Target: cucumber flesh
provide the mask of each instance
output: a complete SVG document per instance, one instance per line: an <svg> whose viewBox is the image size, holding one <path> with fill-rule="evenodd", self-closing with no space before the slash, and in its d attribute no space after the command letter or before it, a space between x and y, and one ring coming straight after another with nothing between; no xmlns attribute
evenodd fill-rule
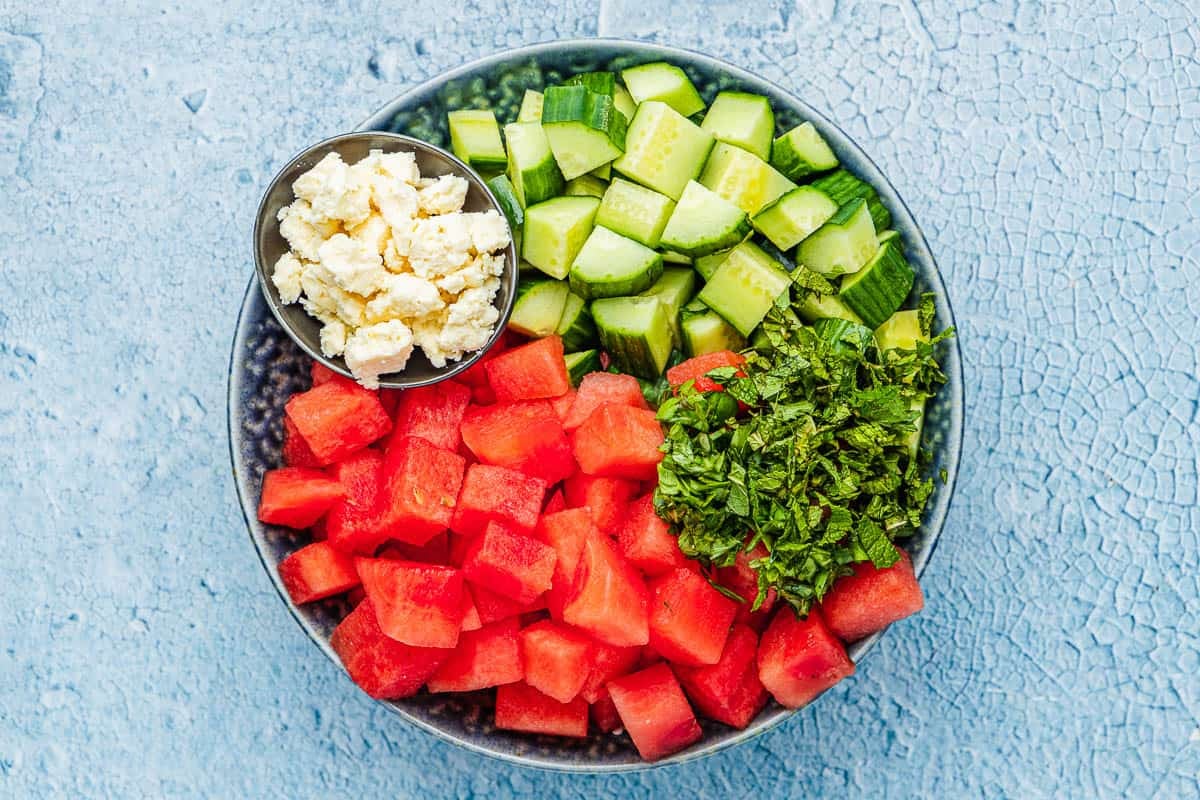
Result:
<svg viewBox="0 0 1200 800"><path fill-rule="evenodd" d="M697 257L693 263L694 268L706 282L712 275L728 255L729 250L723 250L703 256Z"/></svg>
<svg viewBox="0 0 1200 800"><path fill-rule="evenodd" d="M596 177L591 172L567 181L564 190L564 195L571 196L588 196L598 198L603 198L608 185L602 180Z"/></svg>
<svg viewBox="0 0 1200 800"><path fill-rule="evenodd" d="M798 180L814 173L836 168L840 162L811 122L805 122L774 140L771 151L770 162L773 167L791 180Z"/></svg>
<svg viewBox="0 0 1200 800"><path fill-rule="evenodd" d="M657 298L667 315L672 332L672 340L675 348L682 350L683 344L680 327L680 315L683 308L693 297L696 290L697 276L694 270L688 267L670 267L664 269L659 279L649 288L641 292L641 296Z"/></svg>
<svg viewBox="0 0 1200 800"><path fill-rule="evenodd" d="M663 231L661 241L663 246L693 257L705 255L737 245L750 231L750 223L746 213L736 205L696 181L689 181L682 194Z"/></svg>
<svg viewBox="0 0 1200 800"><path fill-rule="evenodd" d="M910 399L910 409L917 414L914 422L915 430L902 438L900 443L906 446L910 458L915 458L919 450L923 431L924 415L927 399L923 394Z"/></svg>
<svg viewBox="0 0 1200 800"><path fill-rule="evenodd" d="M699 301L694 301L682 312L680 325L683 351L689 358L723 350L739 351L746 347L746 338L720 316Z"/></svg>
<svg viewBox="0 0 1200 800"><path fill-rule="evenodd" d="M595 226L570 266L569 275L571 290L585 299L631 295L650 287L663 272L662 255L627 237L622 236L602 226Z"/></svg>
<svg viewBox="0 0 1200 800"><path fill-rule="evenodd" d="M598 350L591 349L584 351L564 354L564 360L566 364L569 377L572 385L577 387L584 376L590 373L601 371L602 367Z"/></svg>
<svg viewBox="0 0 1200 800"><path fill-rule="evenodd" d="M667 221L675 207L675 201L661 193L617 177L611 182L604 194L595 222L651 248L658 246Z"/></svg>
<svg viewBox="0 0 1200 800"><path fill-rule="evenodd" d="M656 297L616 297L597 300L592 304L592 311L603 347L609 354L613 363L620 371L650 380L658 378L665 368L670 357L672 341L667 315Z"/></svg>
<svg viewBox="0 0 1200 800"><path fill-rule="evenodd" d="M541 125L535 122L522 122L505 125L504 133L508 149L508 175L513 185L515 194L521 206L526 208L556 196L563 191L564 178L554 158L549 142Z"/></svg>
<svg viewBox="0 0 1200 800"><path fill-rule="evenodd" d="M665 103L686 118L703 110L705 105L695 87L684 71L677 66L661 62L656 62L622 70L622 79L634 101L639 104L649 101L656 101Z"/></svg>
<svg viewBox="0 0 1200 800"><path fill-rule="evenodd" d="M576 74L564 81L564 85L580 85L595 93L613 97L615 89L615 75L611 72L604 71L602 72L586 72Z"/></svg>
<svg viewBox="0 0 1200 800"><path fill-rule="evenodd" d="M790 289L791 278L773 258L752 242L745 241L735 247L713 274L699 295L701 300L720 315L744 336L749 336L759 324L779 296Z"/></svg>
<svg viewBox="0 0 1200 800"><path fill-rule="evenodd" d="M568 292L555 333L561 337L565 351L572 352L594 347L597 339L596 329L585 300L574 293Z"/></svg>
<svg viewBox="0 0 1200 800"><path fill-rule="evenodd" d="M752 215L787 192L795 188L793 183L756 155L740 148L723 142L718 142L712 149L699 180L704 186L737 205L748 214Z"/></svg>
<svg viewBox="0 0 1200 800"><path fill-rule="evenodd" d="M544 98L542 93L528 88L524 93L517 117L517 122L540 122Z"/></svg>
<svg viewBox="0 0 1200 800"><path fill-rule="evenodd" d="M878 196L877 190L871 185L844 169L839 169L813 181L811 185L825 192L840 206L845 206L857 199L863 199L867 202L876 230L886 229L891 223L891 215Z"/></svg>
<svg viewBox="0 0 1200 800"><path fill-rule="evenodd" d="M627 132L624 153L613 162L614 169L634 181L677 200L688 182L699 175L713 146L714 138L665 103L649 101L639 105Z"/></svg>
<svg viewBox="0 0 1200 800"><path fill-rule="evenodd" d="M532 280L524 280L519 284L508 325L512 329L524 335L539 338L555 334L570 291L564 281L545 278L537 278Z"/></svg>
<svg viewBox="0 0 1200 800"><path fill-rule="evenodd" d="M837 212L838 206L829 196L812 186L802 186L788 192L755 214L751 221L754 227L781 250L789 250L817 230Z"/></svg>
<svg viewBox="0 0 1200 800"><path fill-rule="evenodd" d="M729 91L718 93L704 118L701 127L713 134L717 140L742 148L765 160L770 159L775 124L774 115L768 99L761 95Z"/></svg>
<svg viewBox="0 0 1200 800"><path fill-rule="evenodd" d="M875 328L884 323L903 303L910 291L914 281L914 273L904 257L897 242L890 241L880 245L873 258L856 273L845 277L842 282L839 295L843 302L857 313L868 327Z"/></svg>
<svg viewBox="0 0 1200 800"><path fill-rule="evenodd" d="M899 349L911 350L915 348L918 341L929 341L928 337L923 334L920 327L918 312L914 310L903 310L895 313L875 330L876 343L880 350Z"/></svg>
<svg viewBox="0 0 1200 800"><path fill-rule="evenodd" d="M820 319L842 319L860 324L863 320L853 311L836 295L821 295L811 292L798 304L797 311L802 320L811 324Z"/></svg>
<svg viewBox="0 0 1200 800"><path fill-rule="evenodd" d="M594 92L582 85L548 87L545 92L541 121L555 158L565 178L569 181L617 158L624 151L627 121L616 109L611 95Z"/></svg>
<svg viewBox="0 0 1200 800"><path fill-rule="evenodd" d="M899 232L893 229L880 231L877 235L877 242L881 245L894 239L899 243Z"/></svg>
<svg viewBox="0 0 1200 800"><path fill-rule="evenodd" d="M611 162L608 162L593 170L589 174L597 178L606 182L610 181L612 176L612 169Z"/></svg>
<svg viewBox="0 0 1200 800"><path fill-rule="evenodd" d="M452 150L457 157L475 169L484 170L492 170L503 169L507 163L507 155L500 134L500 130L494 114L491 110L465 109L449 112L448 121Z"/></svg>
<svg viewBox="0 0 1200 800"><path fill-rule="evenodd" d="M818 230L800 243L797 253L798 262L826 276L830 277L857 272L875 254L879 247L870 213L864 200L859 199L843 207Z"/></svg>
<svg viewBox="0 0 1200 800"><path fill-rule="evenodd" d="M571 264L591 232L599 200L593 197L563 196L530 206L526 210L522 255L528 262L553 278L562 279L567 277Z"/></svg>
<svg viewBox="0 0 1200 800"><path fill-rule="evenodd" d="M524 224L524 210L516 196L514 187L507 175L502 174L493 177L486 182L488 187L497 201L511 228L514 232Z"/></svg>
<svg viewBox="0 0 1200 800"><path fill-rule="evenodd" d="M691 266L692 260L690 256L671 250L662 250L661 253L665 264L670 264Z"/></svg>
<svg viewBox="0 0 1200 800"><path fill-rule="evenodd" d="M619 111L626 116L627 120L631 121L636 111L636 103L625 87L619 84L614 87L614 104Z"/></svg>

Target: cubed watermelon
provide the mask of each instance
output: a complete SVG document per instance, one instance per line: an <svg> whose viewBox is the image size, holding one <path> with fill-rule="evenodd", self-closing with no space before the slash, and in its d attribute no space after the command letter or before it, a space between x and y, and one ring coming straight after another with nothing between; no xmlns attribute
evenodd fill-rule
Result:
<svg viewBox="0 0 1200 800"><path fill-rule="evenodd" d="M556 552L551 546L530 536L515 533L500 523L491 521L480 536L475 537L463 561L463 574L467 580L511 599L520 605L528 605L550 587L556 559Z"/></svg>
<svg viewBox="0 0 1200 800"><path fill-rule="evenodd" d="M677 538L671 534L668 524L657 515L653 503L653 492L641 496L631 504L628 514L618 532L618 546L625 558L645 575L652 577L664 574L679 568L689 566L689 561L679 549Z"/></svg>
<svg viewBox="0 0 1200 800"><path fill-rule="evenodd" d="M417 545L396 540L390 540L376 553L376 557L443 565L449 565L449 532L443 531L432 538L422 545Z"/></svg>
<svg viewBox="0 0 1200 800"><path fill-rule="evenodd" d="M648 644L640 648L636 669L643 669L665 660L661 654L652 644Z"/></svg>
<svg viewBox="0 0 1200 800"><path fill-rule="evenodd" d="M634 480L653 480L657 474L657 465L664 455L658 450L664 440L664 434L652 410L606 403L597 408L573 434L572 441L576 459L583 472L593 475L626 478Z"/></svg>
<svg viewBox="0 0 1200 800"><path fill-rule="evenodd" d="M336 379L347 380L318 361L312 360L310 368L311 386L315 387Z"/></svg>
<svg viewBox="0 0 1200 800"><path fill-rule="evenodd" d="M411 646L449 648L458 642L463 613L463 578L458 570L444 566L394 560L359 558L356 567L368 598L375 608L380 628L388 636Z"/></svg>
<svg viewBox="0 0 1200 800"><path fill-rule="evenodd" d="M687 360L667 370L666 377L673 390L677 390L688 381L694 381L694 388L699 392L716 391L723 391L723 387L705 375L711 370L726 367L741 367L747 362L744 356L728 350L722 350L701 355ZM736 374L744 376L740 368Z"/></svg>
<svg viewBox="0 0 1200 800"><path fill-rule="evenodd" d="M551 485L574 473L577 468L570 443L550 403L544 400L479 406L469 409L462 423L462 439L481 463L507 467L541 479Z"/></svg>
<svg viewBox="0 0 1200 800"><path fill-rule="evenodd" d="M594 702L590 704L590 716L593 723L599 731L606 733L617 732L621 727L621 721L615 705L607 689L603 689L599 698Z"/></svg>
<svg viewBox="0 0 1200 800"><path fill-rule="evenodd" d="M330 380L305 392L292 395L285 405L285 412L306 442L317 461L322 465L332 464L380 439L391 430L392 422L375 393L349 381Z"/></svg>
<svg viewBox="0 0 1200 800"><path fill-rule="evenodd" d="M550 589L547 593L547 605L553 618L561 620L564 603L573 589L578 565L585 541L590 537L599 535L588 509L568 509L559 512L547 513L540 520L537 529L537 535L555 550L557 558Z"/></svg>
<svg viewBox="0 0 1200 800"><path fill-rule="evenodd" d="M760 681L780 704L790 708L805 706L823 692L854 672L854 665L848 657L842 644L827 628L817 610L813 609L805 619L799 619L790 606L782 606L777 611L760 639L757 661Z"/></svg>
<svg viewBox="0 0 1200 800"><path fill-rule="evenodd" d="M471 389L463 384L447 380L427 386L408 389L401 392L396 411L392 439L404 436L413 436L421 438L445 450L456 451L461 438L459 433L462 421L471 399Z"/></svg>
<svg viewBox="0 0 1200 800"><path fill-rule="evenodd" d="M495 725L499 729L582 738L587 736L588 704L580 698L565 702L560 702L524 682L498 686L495 705Z"/></svg>
<svg viewBox="0 0 1200 800"><path fill-rule="evenodd" d="M523 605L509 598L494 592L480 585L468 583L465 588L472 596L476 611L482 623L486 625L504 619L516 617L545 608L545 595L540 595L529 603Z"/></svg>
<svg viewBox="0 0 1200 800"><path fill-rule="evenodd" d="M360 583L355 567L353 558L336 550L325 541L312 543L292 553L278 564L278 573L291 599L297 604L307 603L347 591Z"/></svg>
<svg viewBox="0 0 1200 800"><path fill-rule="evenodd" d="M720 660L716 664L698 667L677 666L675 672L687 695L693 704L702 714L736 728L744 729L766 705L769 695L759 679L756 658L758 636L748 625L738 624L732 628Z"/></svg>
<svg viewBox="0 0 1200 800"><path fill-rule="evenodd" d="M649 408L637 379L630 375L601 372L595 372L584 376L580 384L575 401L563 422L563 427L569 431L576 429L602 404L609 403L644 409Z"/></svg>
<svg viewBox="0 0 1200 800"><path fill-rule="evenodd" d="M338 655L352 680L371 697L379 699L398 699L414 695L453 651L440 648L415 647L404 644L385 635L378 624L376 612L369 600L363 600L335 629L330 639L330 645Z"/></svg>
<svg viewBox="0 0 1200 800"><path fill-rule="evenodd" d="M511 349L489 360L485 367L490 385L499 403L557 397L569 391L571 386L564 358L562 339L557 336L548 336Z"/></svg>
<svg viewBox="0 0 1200 800"><path fill-rule="evenodd" d="M323 516L332 505L345 496L345 490L341 483L321 470L299 467L286 467L268 471L264 474L258 511L258 519L265 523L301 529L310 526Z"/></svg>
<svg viewBox="0 0 1200 800"><path fill-rule="evenodd" d="M636 482L619 478L601 477L577 472L563 482L563 492L567 506L572 508L587 507L595 524L600 531L609 535L616 535L629 509L630 501L637 493L639 487Z"/></svg>
<svg viewBox="0 0 1200 800"><path fill-rule="evenodd" d="M561 490L555 490L550 495L543 509L543 514L550 514L565 510L567 506Z"/></svg>
<svg viewBox="0 0 1200 800"><path fill-rule="evenodd" d="M389 417L395 420L396 413L403 391L398 389L382 388L378 390L380 401Z"/></svg>
<svg viewBox="0 0 1200 800"><path fill-rule="evenodd" d="M482 387L490 390L486 368L488 362L510 349L514 342L514 337L506 330L489 349L485 351L478 361L473 364L467 369L455 376L455 380L469 386L473 389Z"/></svg>
<svg viewBox="0 0 1200 800"><path fill-rule="evenodd" d="M649 625L650 643L667 659L675 663L694 666L713 664L719 661L730 627L737 612L737 604L711 586L707 580L693 570L683 567L654 579L648 584L651 595Z"/></svg>
<svg viewBox="0 0 1200 800"><path fill-rule="evenodd" d="M648 593L641 576L617 552L607 537L598 535L588 536L584 543L572 589L563 607L563 620L583 630L603 642L617 646L645 645L649 640L648 613Z"/></svg>
<svg viewBox="0 0 1200 800"><path fill-rule="evenodd" d="M427 688L432 693L473 691L523 680L523 670L521 665L517 617L510 618L484 625L480 630L461 632L458 644L447 659L428 680Z"/></svg>
<svg viewBox="0 0 1200 800"><path fill-rule="evenodd" d="M482 627L483 622L476 607L469 587L465 586L462 593L463 601L463 605L461 627L462 632L477 630Z"/></svg>
<svg viewBox="0 0 1200 800"><path fill-rule="evenodd" d="M389 538L420 545L445 530L452 520L465 469L465 460L457 454L438 447L419 437L404 437L393 442L388 450L381 476L381 488L378 502L381 524Z"/></svg>
<svg viewBox="0 0 1200 800"><path fill-rule="evenodd" d="M563 703L569 702L579 694L590 674L592 642L589 638L563 624L548 620L524 628L520 633L525 682L547 695Z"/></svg>
<svg viewBox="0 0 1200 800"><path fill-rule="evenodd" d="M282 448L282 456L285 466L318 468L320 463L309 447L293 421L285 413L283 420L284 434Z"/></svg>
<svg viewBox="0 0 1200 800"><path fill-rule="evenodd" d="M853 565L854 574L839 579L821 601L822 615L827 626L834 635L847 642L855 641L882 629L890 624L920 611L924 606L923 594L918 584L909 555L900 549L900 559L890 567L878 570L871 562L861 562Z"/></svg>
<svg viewBox="0 0 1200 800"><path fill-rule="evenodd" d="M638 663L642 648L637 646L625 647L617 647L593 640L590 655L591 663L587 678L579 694L590 703L596 702L605 692L604 686L611 680L633 671Z"/></svg>
<svg viewBox="0 0 1200 800"><path fill-rule="evenodd" d="M777 594L773 588L767 590L763 603L757 611L750 611L758 593L758 572L750 565L756 560L767 557L769 553L765 545L759 541L750 551L742 550L737 553L734 564L728 567L721 567L716 570L715 579L722 586L731 590L745 600L738 605L738 611L735 621L747 623L757 631L763 630L770 619L770 613L776 604Z"/></svg>
<svg viewBox="0 0 1200 800"><path fill-rule="evenodd" d="M503 467L473 463L467 470L451 524L453 532L470 537L482 533L489 522L497 521L519 532L531 532L536 527L548 484L541 479Z"/></svg>
<svg viewBox="0 0 1200 800"><path fill-rule="evenodd" d="M641 671L610 681L607 687L622 723L643 758L652 761L681 750L701 738L702 730L677 680L667 664L661 663Z"/></svg>
<svg viewBox="0 0 1200 800"><path fill-rule="evenodd" d="M332 470L346 490L346 498L332 506L326 519L326 530L330 544L343 552L361 555L372 555L386 539L386 532L381 525L377 505L384 459L379 451L368 448L360 451L333 466Z"/></svg>
<svg viewBox="0 0 1200 800"><path fill-rule="evenodd" d="M549 400L556 414L561 422L566 419L573 405L577 395L577 391L572 388L566 393L555 398Z"/></svg>

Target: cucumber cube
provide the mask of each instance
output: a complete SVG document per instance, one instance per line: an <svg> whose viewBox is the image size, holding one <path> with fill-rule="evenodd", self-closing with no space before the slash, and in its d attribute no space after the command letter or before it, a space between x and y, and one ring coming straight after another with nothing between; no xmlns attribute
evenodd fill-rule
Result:
<svg viewBox="0 0 1200 800"><path fill-rule="evenodd" d="M476 169L487 170L503 169L507 163L507 155L501 139L499 126L492 110L465 109L448 113L448 124L453 152L458 158Z"/></svg>
<svg viewBox="0 0 1200 800"><path fill-rule="evenodd" d="M675 206L675 202L661 193L616 177L605 191L595 222L651 248L658 246L662 233Z"/></svg>
<svg viewBox="0 0 1200 800"><path fill-rule="evenodd" d="M559 195L563 189L564 179L551 150L549 142L541 125L536 122L519 122L505 126L504 133L508 148L508 175L513 185L516 196L522 207L528 207Z"/></svg>
<svg viewBox="0 0 1200 800"><path fill-rule="evenodd" d="M822 191L810 186L802 186L788 192L755 214L751 221L754 227L781 250L789 250L817 230L837 212L839 206Z"/></svg>
<svg viewBox="0 0 1200 800"><path fill-rule="evenodd" d="M697 182L691 180L685 188L663 232L661 242L664 246L693 257L705 255L737 245L750 231L750 224L746 213L736 205Z"/></svg>
<svg viewBox="0 0 1200 800"><path fill-rule="evenodd" d="M717 95L701 123L701 127L713 134L717 140L742 148L764 160L770 159L775 124L774 115L768 99L761 95L729 91L725 91Z"/></svg>
<svg viewBox="0 0 1200 800"><path fill-rule="evenodd" d="M734 248L713 274L700 294L698 298L719 314L744 336L749 336L761 322L777 298L791 287L791 278L773 258L752 242L746 241Z"/></svg>
<svg viewBox="0 0 1200 800"><path fill-rule="evenodd" d="M528 262L550 276L559 279L566 278L572 263L591 232L599 200L593 197L569 197L564 195L526 208L522 255Z"/></svg>
<svg viewBox="0 0 1200 800"><path fill-rule="evenodd" d="M914 273L904 257L898 244L893 241L881 244L873 258L857 272L844 278L842 282L839 297L862 318L864 324L874 329L884 323L903 303L911 289L914 281Z"/></svg>
<svg viewBox="0 0 1200 800"><path fill-rule="evenodd" d="M639 105L626 135L625 152L613 162L614 169L636 182L677 200L688 182L699 175L715 142L711 135L664 103L648 101Z"/></svg>
<svg viewBox="0 0 1200 800"><path fill-rule="evenodd" d="M641 293L641 296L657 298L663 307L672 331L673 345L682 350L682 340L680 326L680 315L683 308L692 298L695 293L697 278L696 272L688 267L666 267L657 282Z"/></svg>
<svg viewBox="0 0 1200 800"><path fill-rule="evenodd" d="M624 151L627 121L616 109L611 95L594 92L582 85L548 87L545 92L541 121L555 158L564 176L568 180L577 177L613 160Z"/></svg>
<svg viewBox="0 0 1200 800"><path fill-rule="evenodd" d="M585 299L636 294L652 285L663 272L662 255L629 238L620 235L602 226L595 226L569 268L570 290Z"/></svg>
<svg viewBox="0 0 1200 800"><path fill-rule="evenodd" d="M655 380L661 375L669 359L672 345L671 333L666 313L657 299L649 297L615 297L594 301L592 311L604 350L608 352L614 365L621 371L649 380Z"/></svg>
<svg viewBox="0 0 1200 800"><path fill-rule="evenodd" d="M785 193L795 188L794 184L753 153L723 142L718 142L713 148L699 180L705 186L738 206L748 214L753 215Z"/></svg>
<svg viewBox="0 0 1200 800"><path fill-rule="evenodd" d="M921 332L917 310L903 310L895 313L875 330L875 339L880 350L897 349L914 349L918 341L928 341L928 337Z"/></svg>
<svg viewBox="0 0 1200 800"><path fill-rule="evenodd" d="M695 87L684 71L678 67L664 62L656 62L622 70L621 77L634 101L639 104L649 101L659 101L667 104L684 117L688 117L703 110L705 105Z"/></svg>
<svg viewBox="0 0 1200 800"><path fill-rule="evenodd" d="M542 93L528 88L524 93L518 113L516 122L540 122L544 98Z"/></svg>
<svg viewBox="0 0 1200 800"><path fill-rule="evenodd" d="M865 200L859 199L843 207L819 229L801 242L797 252L797 261L827 277L856 273L876 252L879 247L869 209Z"/></svg>
<svg viewBox="0 0 1200 800"><path fill-rule="evenodd" d="M811 122L805 122L774 140L770 157L771 165L791 180L798 180L808 175L837 167L839 162L836 156Z"/></svg>
<svg viewBox="0 0 1200 800"><path fill-rule="evenodd" d="M527 336L539 338L555 334L569 294L569 289L565 281L543 278L528 280L521 280L508 324L512 330Z"/></svg>

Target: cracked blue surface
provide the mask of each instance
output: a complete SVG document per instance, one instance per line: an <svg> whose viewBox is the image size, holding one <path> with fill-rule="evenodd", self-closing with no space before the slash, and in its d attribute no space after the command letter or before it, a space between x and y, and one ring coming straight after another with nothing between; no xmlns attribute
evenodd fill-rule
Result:
<svg viewBox="0 0 1200 800"><path fill-rule="evenodd" d="M701 11L661 0L472 4L423 18L399 5L356 3L259 8L240 0L189 6L116 3L89 15L66 3L0 4L0 407L1 500L8 522L0 608L0 795L13 797L268 796L528 797L789 796L1191 797L1200 792L1200 417L1200 64L1195 10L1186 2L712 2ZM773 733L699 763L637 775L568 777L516 769L458 751L410 728L354 691L289 618L251 551L228 476L223 400L233 318L249 272L251 216L263 184L296 149L355 124L401 89L473 57L531 41L594 34L652 39L718 55L789 87L841 124L887 172L925 229L954 298L965 360L968 432L954 509L924 581L927 611L894 627L849 680Z"/></svg>

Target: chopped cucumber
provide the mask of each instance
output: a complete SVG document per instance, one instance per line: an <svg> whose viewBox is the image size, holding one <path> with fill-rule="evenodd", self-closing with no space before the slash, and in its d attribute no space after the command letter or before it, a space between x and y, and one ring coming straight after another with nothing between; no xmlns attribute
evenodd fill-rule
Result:
<svg viewBox="0 0 1200 800"><path fill-rule="evenodd" d="M568 292L562 313L555 332L562 338L564 350L568 352L581 350L595 345L597 334L591 314L584 299L573 293Z"/></svg>
<svg viewBox="0 0 1200 800"><path fill-rule="evenodd" d="M754 237L753 241L785 271L790 273L795 269L796 265L795 261L788 254L777 247L769 240L764 237Z"/></svg>
<svg viewBox="0 0 1200 800"><path fill-rule="evenodd" d="M765 160L770 159L775 124L774 115L768 99L761 95L730 91L724 91L717 95L704 118L701 127L713 134L717 140L742 148Z"/></svg>
<svg viewBox="0 0 1200 800"><path fill-rule="evenodd" d="M863 320L853 311L836 295L822 295L808 292L797 308L798 315L806 322L813 323L820 319L842 319L861 324Z"/></svg>
<svg viewBox="0 0 1200 800"><path fill-rule="evenodd" d="M568 196L587 196L601 198L605 195L607 184L592 173L588 173L567 181L563 193Z"/></svg>
<svg viewBox="0 0 1200 800"><path fill-rule="evenodd" d="M615 178L604 193L595 222L651 248L658 246L664 228L675 206L674 201L660 193L620 178Z"/></svg>
<svg viewBox="0 0 1200 800"><path fill-rule="evenodd" d="M900 443L906 446L910 458L915 458L920 448L924 421L924 413L927 399L923 394L910 398L910 410L916 412L916 417L914 421L914 430L902 438Z"/></svg>
<svg viewBox="0 0 1200 800"><path fill-rule="evenodd" d="M697 276L694 270L688 267L670 267L664 269L662 275L652 286L641 293L642 297L656 297L662 305L667 316L672 332L673 345L682 350L682 341L680 327L680 311L692 298L695 293Z"/></svg>
<svg viewBox="0 0 1200 800"><path fill-rule="evenodd" d="M780 249L789 250L817 230L837 212L838 205L823 192L810 186L802 186L788 192L755 214L751 221L754 227Z"/></svg>
<svg viewBox="0 0 1200 800"><path fill-rule="evenodd" d="M694 261L693 265L695 269L706 282L725 259L730 251L724 250L698 257Z"/></svg>
<svg viewBox="0 0 1200 800"><path fill-rule="evenodd" d="M798 180L811 174L836 168L840 162L811 122L805 122L774 140L770 157L770 164L791 180Z"/></svg>
<svg viewBox="0 0 1200 800"><path fill-rule="evenodd" d="M555 159L566 179L575 178L613 160L624 152L627 121L616 109L611 96L591 91L582 85L548 87L545 92L541 121Z"/></svg>
<svg viewBox="0 0 1200 800"><path fill-rule="evenodd" d="M859 315L867 326L875 328L882 324L902 305L913 285L914 273L904 257L898 243L890 241L881 245L872 259L857 272L844 278L839 293L840 298Z"/></svg>
<svg viewBox="0 0 1200 800"><path fill-rule="evenodd" d="M535 122L521 122L505 125L504 133L508 148L508 174L520 205L526 208L560 194L563 188L564 179L551 150L549 142L541 125Z"/></svg>
<svg viewBox="0 0 1200 800"><path fill-rule="evenodd" d="M556 333L569 293L569 288L564 281L545 278L537 278L530 280L522 280L519 284L508 325L517 332L527 336L540 338Z"/></svg>
<svg viewBox="0 0 1200 800"><path fill-rule="evenodd" d="M565 196L552 199L527 208L524 230L523 257L536 267L552 277L559 279L566 278L573 261L591 232L599 200L593 197Z"/></svg>
<svg viewBox="0 0 1200 800"><path fill-rule="evenodd" d="M723 142L718 142L713 148L699 180L705 186L738 206L748 214L755 214L768 204L787 192L796 188L794 184L764 161L748 151Z"/></svg>
<svg viewBox="0 0 1200 800"><path fill-rule="evenodd" d="M619 111L626 116L627 120L631 121L636 111L636 103L625 87L619 84L614 87L614 104Z"/></svg>
<svg viewBox="0 0 1200 800"><path fill-rule="evenodd" d="M663 257L664 263L690 266L693 260L687 255L674 251L664 249L661 253Z"/></svg>
<svg viewBox="0 0 1200 800"><path fill-rule="evenodd" d="M663 62L656 62L622 70L622 79L634 101L639 104L649 101L659 101L667 104L684 117L688 117L703 110L705 105L695 87L684 71L677 66Z"/></svg>
<svg viewBox="0 0 1200 800"><path fill-rule="evenodd" d="M486 183L496 200L514 233L524 224L524 210L518 200L513 185L507 175L501 174L489 179Z"/></svg>
<svg viewBox="0 0 1200 800"><path fill-rule="evenodd" d="M830 277L857 272L875 253L878 249L874 226L865 200L859 199L843 207L818 230L800 243L797 255L800 263L826 276Z"/></svg>
<svg viewBox="0 0 1200 800"><path fill-rule="evenodd" d="M500 130L494 114L491 110L464 109L448 113L448 121L452 150L457 157L475 169L484 170L501 170L507 165L507 155L500 134Z"/></svg>
<svg viewBox="0 0 1200 800"><path fill-rule="evenodd" d="M917 310L903 310L895 313L875 330L876 343L880 350L899 349L911 350L915 348L918 341L926 341L930 339L922 333L919 322L919 316Z"/></svg>
<svg viewBox="0 0 1200 800"><path fill-rule="evenodd" d="M750 224L746 213L736 205L696 181L689 181L662 232L661 245L694 257L705 255L737 245L750 231Z"/></svg>
<svg viewBox="0 0 1200 800"><path fill-rule="evenodd" d="M608 162L593 170L589 174L597 178L606 182L610 181L612 176L612 169L611 162Z"/></svg>
<svg viewBox="0 0 1200 800"><path fill-rule="evenodd" d="M840 206L844 206L860 198L866 200L876 230L886 229L891 223L891 215L880 199L875 188L844 169L839 169L834 172L813 181L811 185L825 192Z"/></svg>
<svg viewBox="0 0 1200 800"><path fill-rule="evenodd" d="M517 117L517 122L540 122L544 98L542 93L528 88L524 93Z"/></svg>
<svg viewBox="0 0 1200 800"><path fill-rule="evenodd" d="M777 298L789 289L792 279L773 258L752 242L746 241L733 248L708 281L698 298L719 314L744 336L749 336L762 320Z"/></svg>
<svg viewBox="0 0 1200 800"><path fill-rule="evenodd" d="M571 290L585 299L589 299L636 294L652 285L663 272L662 255L631 239L602 226L595 226L570 266L569 275Z"/></svg>
<svg viewBox="0 0 1200 800"><path fill-rule="evenodd" d="M879 232L877 235L877 242L881 245L894 239L900 244L899 236L899 232L893 229L889 229Z"/></svg>
<svg viewBox="0 0 1200 800"><path fill-rule="evenodd" d="M683 351L689 358L723 350L738 351L746 347L746 339L718 314L707 307L704 303L697 299L685 306L681 313L680 329Z"/></svg>
<svg viewBox="0 0 1200 800"><path fill-rule="evenodd" d="M572 386L578 386L584 376L590 373L601 371L602 367L598 350L592 349L584 351L565 354L564 359Z"/></svg>
<svg viewBox="0 0 1200 800"><path fill-rule="evenodd" d="M582 85L592 92L613 97L616 83L614 73L606 72L586 72L577 74L564 81L564 85Z"/></svg>
<svg viewBox="0 0 1200 800"><path fill-rule="evenodd" d="M714 138L665 103L649 101L639 105L627 132L624 153L613 162L613 167L632 180L677 200L688 182L700 174L714 142Z"/></svg>
<svg viewBox="0 0 1200 800"><path fill-rule="evenodd" d="M603 347L609 354L613 363L620 371L651 380L658 378L665 368L671 353L671 332L666 313L658 299L651 297L615 297L596 300L592 305L592 311Z"/></svg>

